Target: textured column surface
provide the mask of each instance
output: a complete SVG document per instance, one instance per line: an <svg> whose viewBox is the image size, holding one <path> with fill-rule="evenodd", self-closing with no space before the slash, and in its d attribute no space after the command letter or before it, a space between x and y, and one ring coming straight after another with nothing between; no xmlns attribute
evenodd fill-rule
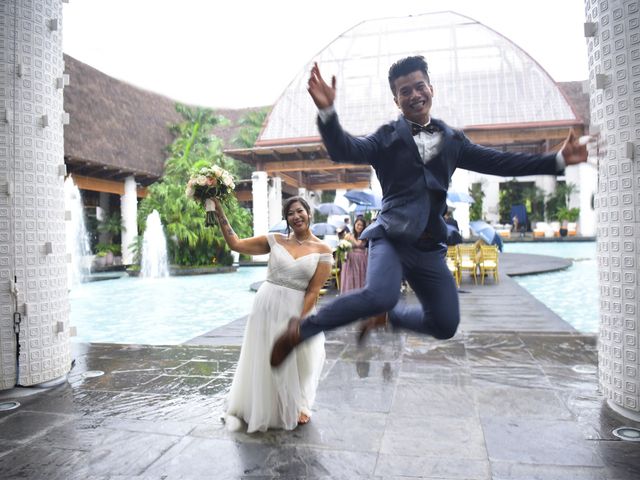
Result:
<svg viewBox="0 0 640 480"><path fill-rule="evenodd" d="M269 228L268 221L268 184L267 173L263 171L256 171L252 173L252 189L253 211L253 234L254 236L267 234ZM269 255L255 255L252 260L259 261L266 261Z"/></svg>
<svg viewBox="0 0 640 480"><path fill-rule="evenodd" d="M599 160L598 189L595 200L597 214L598 266L601 297L600 303L599 378L602 389L609 405L620 413L631 418L640 419L639 332L639 305L638 300L640 229L640 0L586 0L585 4L586 20L593 36L587 37L590 73L591 123L599 128L602 141L606 141L606 151Z"/></svg>
<svg viewBox="0 0 640 480"><path fill-rule="evenodd" d="M17 385L35 385L62 377L70 370L66 249L65 231L63 133L63 96L61 79L64 71L61 33L62 21L62 0L3 0L0 4L0 389L8 389ZM20 357L16 363L16 338L13 327L16 314L20 314Z"/></svg>

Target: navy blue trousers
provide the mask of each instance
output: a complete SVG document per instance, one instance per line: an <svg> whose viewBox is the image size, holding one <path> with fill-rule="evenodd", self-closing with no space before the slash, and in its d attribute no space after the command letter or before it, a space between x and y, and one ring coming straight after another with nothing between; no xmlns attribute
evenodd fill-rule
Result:
<svg viewBox="0 0 640 480"><path fill-rule="evenodd" d="M369 241L368 265L365 288L342 294L321 308L316 314L308 317L301 323L301 336L304 340L320 332L329 330L384 312L389 312L389 321L393 326L426 334L439 339L451 338L455 333L459 323L459 305L457 289L455 281L446 264L446 246L439 244L435 244L428 248L423 248L417 243L413 245L395 243L386 238L376 238ZM400 290L403 274L422 305L410 305L400 302Z"/></svg>

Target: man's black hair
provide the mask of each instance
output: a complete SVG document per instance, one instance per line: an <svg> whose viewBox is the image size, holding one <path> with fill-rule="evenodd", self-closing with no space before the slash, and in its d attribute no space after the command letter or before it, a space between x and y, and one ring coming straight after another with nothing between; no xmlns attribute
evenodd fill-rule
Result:
<svg viewBox="0 0 640 480"><path fill-rule="evenodd" d="M428 85L430 82L427 63L423 56L409 56L399 60L392 65L389 70L388 79L391 90L394 96L396 95L395 87L394 83L397 78L404 76L416 71L422 71L426 77Z"/></svg>

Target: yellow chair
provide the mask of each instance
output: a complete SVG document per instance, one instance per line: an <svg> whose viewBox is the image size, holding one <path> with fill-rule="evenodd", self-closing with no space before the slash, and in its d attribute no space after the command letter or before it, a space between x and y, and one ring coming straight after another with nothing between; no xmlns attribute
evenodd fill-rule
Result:
<svg viewBox="0 0 640 480"><path fill-rule="evenodd" d="M475 245L463 244L457 244L457 255L458 267L460 271L460 277L462 277L462 272L469 271L473 277L475 285L477 282L477 266L476 255L477 253Z"/></svg>
<svg viewBox="0 0 640 480"><path fill-rule="evenodd" d="M448 246L446 260L447 265L455 280L457 287L459 287L461 282L461 272L459 268L458 262L458 258L456 246Z"/></svg>
<svg viewBox="0 0 640 480"><path fill-rule="evenodd" d="M499 280L498 269L498 248L494 245L482 245L480 248L480 256L478 264L480 270L481 282L483 285L485 276L492 272L496 284Z"/></svg>

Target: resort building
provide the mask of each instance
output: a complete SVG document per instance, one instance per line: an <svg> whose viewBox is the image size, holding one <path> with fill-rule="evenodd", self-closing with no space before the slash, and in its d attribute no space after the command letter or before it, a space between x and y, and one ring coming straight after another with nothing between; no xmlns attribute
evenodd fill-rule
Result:
<svg viewBox="0 0 640 480"><path fill-rule="evenodd" d="M325 78L337 77L336 109L346 130L355 135L368 135L382 124L397 117L399 112L393 101L387 79L388 69L393 62L408 55L424 55L429 65L431 82L435 89L433 115L462 130L474 142L506 151L543 152L559 149L571 129L579 136L588 132L589 120L588 96L581 82L556 83L533 58L507 38L473 19L451 12L441 12L414 16L365 21L342 34L304 65L273 107L262 132L254 148L227 150L228 154L255 167L253 193L255 233L263 233L278 220L279 210L266 200L273 189L292 189L302 193L333 189L364 188L370 183L376 189L375 176L368 167L331 163L321 142L316 125L316 109L306 90L308 75L313 62L317 61ZM521 188L536 186L544 196L554 192L557 181L578 186L570 197L569 207L580 207L579 234L586 236L595 235L595 216L592 199L596 180L595 168L588 164L570 169L562 177L534 176L517 179ZM483 195L482 217L493 224L501 222L498 209L500 192L513 179L478 174L458 169L452 177L451 191L467 193L473 184L478 184ZM469 236L469 203L454 203L454 215L465 236Z"/></svg>

